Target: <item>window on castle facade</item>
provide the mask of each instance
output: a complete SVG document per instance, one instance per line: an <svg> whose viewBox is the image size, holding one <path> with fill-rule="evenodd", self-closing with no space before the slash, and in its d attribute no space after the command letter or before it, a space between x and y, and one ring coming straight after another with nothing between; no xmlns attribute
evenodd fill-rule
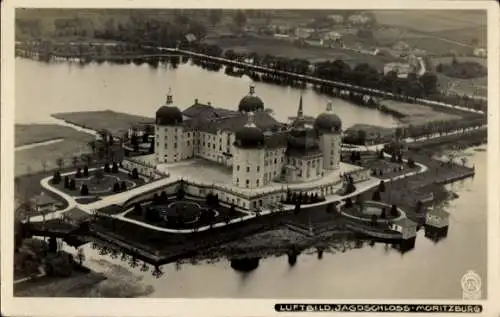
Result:
<svg viewBox="0 0 500 317"><path fill-rule="evenodd" d="M250 171L250 167L247 166L246 171L248 174Z"/></svg>
<svg viewBox="0 0 500 317"><path fill-rule="evenodd" d="M237 171L241 170L240 169L240 165L237 165Z"/></svg>
<svg viewBox="0 0 500 317"><path fill-rule="evenodd" d="M260 172L260 166L257 166L257 172Z"/></svg>

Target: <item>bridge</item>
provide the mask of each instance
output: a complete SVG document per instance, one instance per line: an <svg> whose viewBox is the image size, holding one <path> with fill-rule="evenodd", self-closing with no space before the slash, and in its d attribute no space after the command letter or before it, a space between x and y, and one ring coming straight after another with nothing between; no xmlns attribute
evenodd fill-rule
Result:
<svg viewBox="0 0 500 317"><path fill-rule="evenodd" d="M406 98L407 96L372 88L358 86L343 82L327 80L308 75L306 75L280 70L266 66L256 65L250 63L233 60L221 57L217 57L191 51L179 49L180 48L157 47L143 45L142 47L146 49L154 49L173 54L177 54L195 57L220 63L226 65L234 66L273 75L282 75L313 84L334 86L340 89L375 95L392 99L397 98ZM483 111L440 102L421 98L417 98L414 100L424 105L438 106L460 110L466 112L480 114L485 114Z"/></svg>

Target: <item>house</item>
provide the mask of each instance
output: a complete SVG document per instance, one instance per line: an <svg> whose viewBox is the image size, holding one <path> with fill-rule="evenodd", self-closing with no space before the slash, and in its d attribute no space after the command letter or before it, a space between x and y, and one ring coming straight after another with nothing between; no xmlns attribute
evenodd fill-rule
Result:
<svg viewBox="0 0 500 317"><path fill-rule="evenodd" d="M65 222L70 224L74 226L79 226L83 223L90 221L91 217L88 213L80 209L75 207L63 213L61 219Z"/></svg>
<svg viewBox="0 0 500 317"><path fill-rule="evenodd" d="M473 55L479 57L487 57L487 50L483 48L475 48L473 52Z"/></svg>
<svg viewBox="0 0 500 317"><path fill-rule="evenodd" d="M390 228L391 230L396 231L401 233L402 235L403 240L411 239L416 237L417 227L417 223L416 223L409 219L405 217L404 218L391 221Z"/></svg>
<svg viewBox="0 0 500 317"><path fill-rule="evenodd" d="M414 67L407 63L389 63L384 66L384 75L392 71L396 72L397 76L400 78L407 78L409 73L412 72Z"/></svg>
<svg viewBox="0 0 500 317"><path fill-rule="evenodd" d="M311 28L307 28L299 27L301 28L297 28L294 33L297 38L300 39L308 39L315 31L315 29Z"/></svg>
<svg viewBox="0 0 500 317"><path fill-rule="evenodd" d="M369 22L370 20L371 19L367 16L362 14L355 14L348 17L348 23L352 24L353 25L363 25Z"/></svg>
<svg viewBox="0 0 500 317"><path fill-rule="evenodd" d="M338 41L338 40L342 39L342 35L340 33L333 31L329 31L323 35L323 39L326 40L334 40Z"/></svg>
<svg viewBox="0 0 500 317"><path fill-rule="evenodd" d="M61 203L43 192L41 192L41 194L34 197L29 200L32 204L34 211L38 213L44 213L42 214L50 213L55 211L60 207Z"/></svg>
<svg viewBox="0 0 500 317"><path fill-rule="evenodd" d="M190 33L186 35L185 38L188 43L193 43L197 41L197 37L194 34Z"/></svg>
<svg viewBox="0 0 500 317"><path fill-rule="evenodd" d="M450 214L447 212L441 209L433 208L433 209L426 213L426 224L427 226L431 226L436 228L440 228L447 227L449 224L449 218Z"/></svg>
<svg viewBox="0 0 500 317"><path fill-rule="evenodd" d="M392 48L393 50L400 51L408 51L410 48L410 46L406 43L402 41L399 41L393 45Z"/></svg>
<svg viewBox="0 0 500 317"><path fill-rule="evenodd" d="M342 24L344 21L344 17L342 15L334 14L333 15L329 15L328 18L328 19L332 21L336 24Z"/></svg>

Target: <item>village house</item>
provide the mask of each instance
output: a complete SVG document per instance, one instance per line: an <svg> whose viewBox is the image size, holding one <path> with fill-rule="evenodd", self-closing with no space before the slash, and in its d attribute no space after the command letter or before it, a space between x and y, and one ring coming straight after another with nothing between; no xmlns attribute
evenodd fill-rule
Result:
<svg viewBox="0 0 500 317"><path fill-rule="evenodd" d="M328 18L329 19L335 23L336 24L340 24L344 23L344 17L341 15L333 14L335 15L329 15Z"/></svg>
<svg viewBox="0 0 500 317"><path fill-rule="evenodd" d="M371 19L367 16L362 14L355 14L348 17L348 23L354 25L362 25L367 24L370 20Z"/></svg>
<svg viewBox="0 0 500 317"><path fill-rule="evenodd" d="M473 52L473 55L479 57L487 57L487 50L483 48L475 48Z"/></svg>

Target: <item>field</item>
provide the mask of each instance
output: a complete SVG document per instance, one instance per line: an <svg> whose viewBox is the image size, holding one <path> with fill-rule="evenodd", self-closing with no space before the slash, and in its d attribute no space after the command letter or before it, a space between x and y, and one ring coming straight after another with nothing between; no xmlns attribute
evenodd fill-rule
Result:
<svg viewBox="0 0 500 317"><path fill-rule="evenodd" d="M55 169L57 166L56 161L60 158L64 159L65 166L70 166L73 156L78 156L85 153L92 153L87 141L86 143L68 139L60 142L29 149L17 151L15 153L15 176L18 176L48 170Z"/></svg>
<svg viewBox="0 0 500 317"><path fill-rule="evenodd" d="M63 139L59 142L15 151L15 176L38 172L53 169L57 167L56 162L58 158L64 158L66 166L70 165L73 156L85 153L89 153L91 150L87 143L94 139L92 135L67 127L53 124L33 124L29 125L15 125L15 140L16 146L24 145L56 139Z"/></svg>
<svg viewBox="0 0 500 317"><path fill-rule="evenodd" d="M418 31L426 33L477 27L482 26L487 24L485 11L475 10L460 11L458 10L376 10L372 11L379 24L393 25L413 29L418 28Z"/></svg>
<svg viewBox="0 0 500 317"><path fill-rule="evenodd" d="M111 132L112 134L120 136L130 128L135 125L149 123L154 123L154 119L148 117L133 115L106 110L102 111L95 111L73 112L52 114L54 118L60 119L78 126L97 131L103 130L105 129Z"/></svg>
<svg viewBox="0 0 500 317"><path fill-rule="evenodd" d="M352 65L356 65L362 63L367 63L381 70L386 63L394 61L392 57L374 56L336 48L312 47L313 46L304 47L300 47L284 40L278 40L270 38L247 38L222 38L207 40L207 42L221 46L224 49L230 49L242 52L255 52L262 55L268 54L270 55L288 58L297 58L306 59L312 62L341 59Z"/></svg>
<svg viewBox="0 0 500 317"><path fill-rule="evenodd" d="M438 82L440 89L448 92L460 94L474 95L481 96L487 96L487 77L476 78L474 79L469 79L451 78L444 75L436 72L438 78ZM434 57L430 59L431 63L432 70L435 71L435 67L440 63L445 64L451 64L452 58L450 57ZM484 66L487 66L487 60L483 58L473 57L458 57L457 60L458 62L465 61L471 61L476 62Z"/></svg>
<svg viewBox="0 0 500 317"><path fill-rule="evenodd" d="M406 124L419 125L434 121L438 121L457 120L461 118L460 116L448 113L436 111L431 107L426 106L418 104L414 104L384 100L382 103L385 107L391 110L399 113L405 116L399 120Z"/></svg>
<svg viewBox="0 0 500 317"><path fill-rule="evenodd" d="M470 54L475 46L486 46L486 14L481 11L461 11L439 10L411 10L406 11L388 10L373 11L380 26L374 34L375 38L382 44L389 44L401 40L413 47L425 50L433 54L446 54L454 51L460 54Z"/></svg>

